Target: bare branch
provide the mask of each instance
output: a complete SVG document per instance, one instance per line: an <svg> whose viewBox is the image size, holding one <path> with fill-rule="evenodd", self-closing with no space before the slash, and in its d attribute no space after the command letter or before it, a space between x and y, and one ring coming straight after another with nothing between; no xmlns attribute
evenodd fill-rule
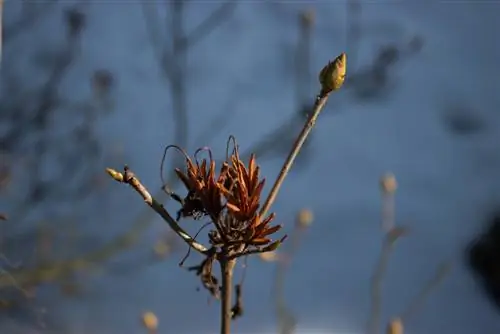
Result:
<svg viewBox="0 0 500 334"><path fill-rule="evenodd" d="M139 193L144 200L154 211L160 215L163 219L174 231L178 235L191 247L202 254L206 255L208 250L205 246L195 241L185 230L181 228L175 220L157 200L153 198L147 189L142 184L139 180L126 165L123 173L118 172L115 170L107 168L107 173L114 179L119 182L129 184L138 193Z"/></svg>
<svg viewBox="0 0 500 334"><path fill-rule="evenodd" d="M342 53L327 64L320 72L319 79L321 86L321 90L317 97L311 114L306 121L302 130L298 136L288 156L285 161L281 170L260 212L260 216L264 217L274 201L282 184L306 140L313 128L319 115L326 103L330 93L339 89L342 85L345 79L347 63L346 53Z"/></svg>
<svg viewBox="0 0 500 334"><path fill-rule="evenodd" d="M221 4L216 10L215 10L189 34L185 38L184 45L183 43L184 49L188 49L194 45L201 40L205 38L219 26L230 16L236 7L237 2L233 0L229 0Z"/></svg>
<svg viewBox="0 0 500 334"><path fill-rule="evenodd" d="M412 300L399 318L405 323L407 322L409 318L415 314L428 297L434 290L444 279L448 275L452 268L451 263L447 262L443 262L438 268L436 272L432 278L426 283L422 289L413 300Z"/></svg>

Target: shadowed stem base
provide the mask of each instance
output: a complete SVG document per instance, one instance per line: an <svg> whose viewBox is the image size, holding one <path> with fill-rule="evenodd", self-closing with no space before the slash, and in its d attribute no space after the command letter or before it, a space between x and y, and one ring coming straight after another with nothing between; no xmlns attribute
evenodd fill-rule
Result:
<svg viewBox="0 0 500 334"><path fill-rule="evenodd" d="M234 268L236 263L236 259L229 259L225 258L220 260L221 271L222 277L222 289L221 296L222 300L221 305L221 334L230 334L231 330L232 312L232 294L233 276Z"/></svg>

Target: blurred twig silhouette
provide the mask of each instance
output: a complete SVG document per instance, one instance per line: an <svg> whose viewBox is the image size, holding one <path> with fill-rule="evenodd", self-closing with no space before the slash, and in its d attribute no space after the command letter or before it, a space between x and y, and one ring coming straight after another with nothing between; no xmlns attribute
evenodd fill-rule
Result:
<svg viewBox="0 0 500 334"><path fill-rule="evenodd" d="M285 276L293 258L298 250L304 233L313 221L313 213L307 209L303 209L298 212L293 230L289 238L289 243L285 249L271 257L269 255L260 257L264 260L276 262L276 271L273 290L275 302L275 306L278 323L278 333L283 334L289 334L294 333L297 322L296 316L293 313L287 306L284 290L285 284Z"/></svg>
<svg viewBox="0 0 500 334"><path fill-rule="evenodd" d="M408 233L407 227L397 225L395 219L394 195L397 188L396 178L391 174L386 174L381 178L382 202L382 229L385 234L379 259L375 267L371 281L371 310L368 322L367 333L376 334L380 333L381 323L382 293L382 286L385 275L393 249L397 240ZM404 329L404 325L418 310L429 295L441 282L449 272L451 268L451 264L445 261L438 269L434 277L426 283L420 292L409 303L399 316L392 319L387 326L386 334L403 334Z"/></svg>
<svg viewBox="0 0 500 334"><path fill-rule="evenodd" d="M46 150L54 144L44 141L46 134L42 132L48 123L48 118L51 110L72 107L57 97L56 90L64 75L76 54L78 40L85 25L85 15L76 8L66 11L67 45L62 53L57 58L49 80L43 85L39 94L31 95L40 97L38 104L31 113L31 104L24 109L27 98L17 98L19 89L13 73L3 73L3 77L8 79L9 84L5 96L7 102L2 105L5 110L0 115L2 122L12 121L7 133L1 133L0 152L5 157L21 150L22 129L31 133L40 128L40 140L36 141L33 153L34 157L31 166L35 172L26 173L32 177L29 183L32 187L29 196L29 201L34 204L38 201L47 201L48 193L61 187L37 181L36 172L41 166L35 162L44 156ZM169 85L173 104L175 127L174 140L180 144L186 144L189 133L187 121L186 70L185 58L190 46L208 36L209 31L231 14L233 2L227 4L215 11L191 33L184 33L183 20L184 1L172 1L165 7L171 14L171 28L167 30L171 36L152 41L155 49L160 50L160 64ZM14 281L21 286L35 286L44 282L54 282L69 276L74 272L94 267L118 253L135 245L149 226L152 215L149 210L144 210L134 221L129 229L104 245L67 260L58 260L47 258L41 264L9 270L9 275L0 275L0 288L12 286ZM42 11L42 7L26 2L21 17L4 33L9 37L8 41L14 40L14 36L22 31L27 30L36 22L39 16L34 14ZM93 77L94 90L101 95L106 92L113 81L109 72L100 69ZM81 145L84 134L96 138L90 133L92 122L87 127L75 132ZM3 177L11 168L12 163L2 159L2 180L7 180L7 176ZM23 205L17 210L9 210L19 213L15 216L17 221L23 220ZM162 40L173 40L170 51ZM73 152L79 154L81 158L89 158L81 154L86 151L74 149ZM46 2L43 12L47 11L54 2ZM81 182L81 186L92 188L90 182ZM67 157L69 162L77 163L77 159ZM23 109L26 110L26 118L21 118ZM75 164L67 167L74 173ZM79 112L85 112L79 107L74 107ZM88 168L88 159L85 164L79 164ZM64 175L68 175L68 170L63 170ZM64 197L69 194L57 194ZM161 190L157 195L162 196ZM60 178L53 182L59 182Z"/></svg>

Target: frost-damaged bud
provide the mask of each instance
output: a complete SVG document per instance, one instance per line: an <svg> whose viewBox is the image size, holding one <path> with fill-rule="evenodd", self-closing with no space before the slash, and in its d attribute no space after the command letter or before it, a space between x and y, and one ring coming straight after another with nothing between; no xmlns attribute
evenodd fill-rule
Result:
<svg viewBox="0 0 500 334"><path fill-rule="evenodd" d="M380 186L383 193L388 194L394 194L397 189L397 182L395 177L392 173L388 173L383 176L382 177L380 181Z"/></svg>
<svg viewBox="0 0 500 334"><path fill-rule="evenodd" d="M319 75L319 80L321 84L322 88L321 94L324 95L329 93L332 91L340 89L344 82L346 73L346 67L347 57L345 53L342 53L332 61L329 62L321 71Z"/></svg>

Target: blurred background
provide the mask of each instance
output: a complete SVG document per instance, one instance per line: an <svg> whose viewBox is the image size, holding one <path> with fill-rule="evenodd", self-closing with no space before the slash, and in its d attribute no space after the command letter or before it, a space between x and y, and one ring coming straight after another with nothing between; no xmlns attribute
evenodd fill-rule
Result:
<svg viewBox="0 0 500 334"><path fill-rule="evenodd" d="M254 151L268 184L276 176L318 93L317 73L331 59L345 51L349 57L345 87L331 96L272 209L290 237L278 255L248 259L243 295L245 315L233 324L234 333L380 333L392 318L402 318L407 333L500 333L500 99L497 91L500 83L499 3L492 1L222 1L137 1L3 0L0 106L0 333L149 333L143 315L156 315L158 333L218 333L220 307L200 286L199 278L178 265L187 249L132 190L111 180L105 173L106 166L120 170L126 163L172 213L180 208L161 191L160 164L165 145L177 144L192 154L197 147L209 146L219 160L225 156L227 136L235 135L245 156ZM180 157L169 153L163 173L169 186L184 194L172 172ZM181 224L194 234L202 223L184 219ZM384 222L398 226L398 241L382 227ZM188 261L189 265L199 264L195 254ZM235 279L244 278L240 266Z"/></svg>

